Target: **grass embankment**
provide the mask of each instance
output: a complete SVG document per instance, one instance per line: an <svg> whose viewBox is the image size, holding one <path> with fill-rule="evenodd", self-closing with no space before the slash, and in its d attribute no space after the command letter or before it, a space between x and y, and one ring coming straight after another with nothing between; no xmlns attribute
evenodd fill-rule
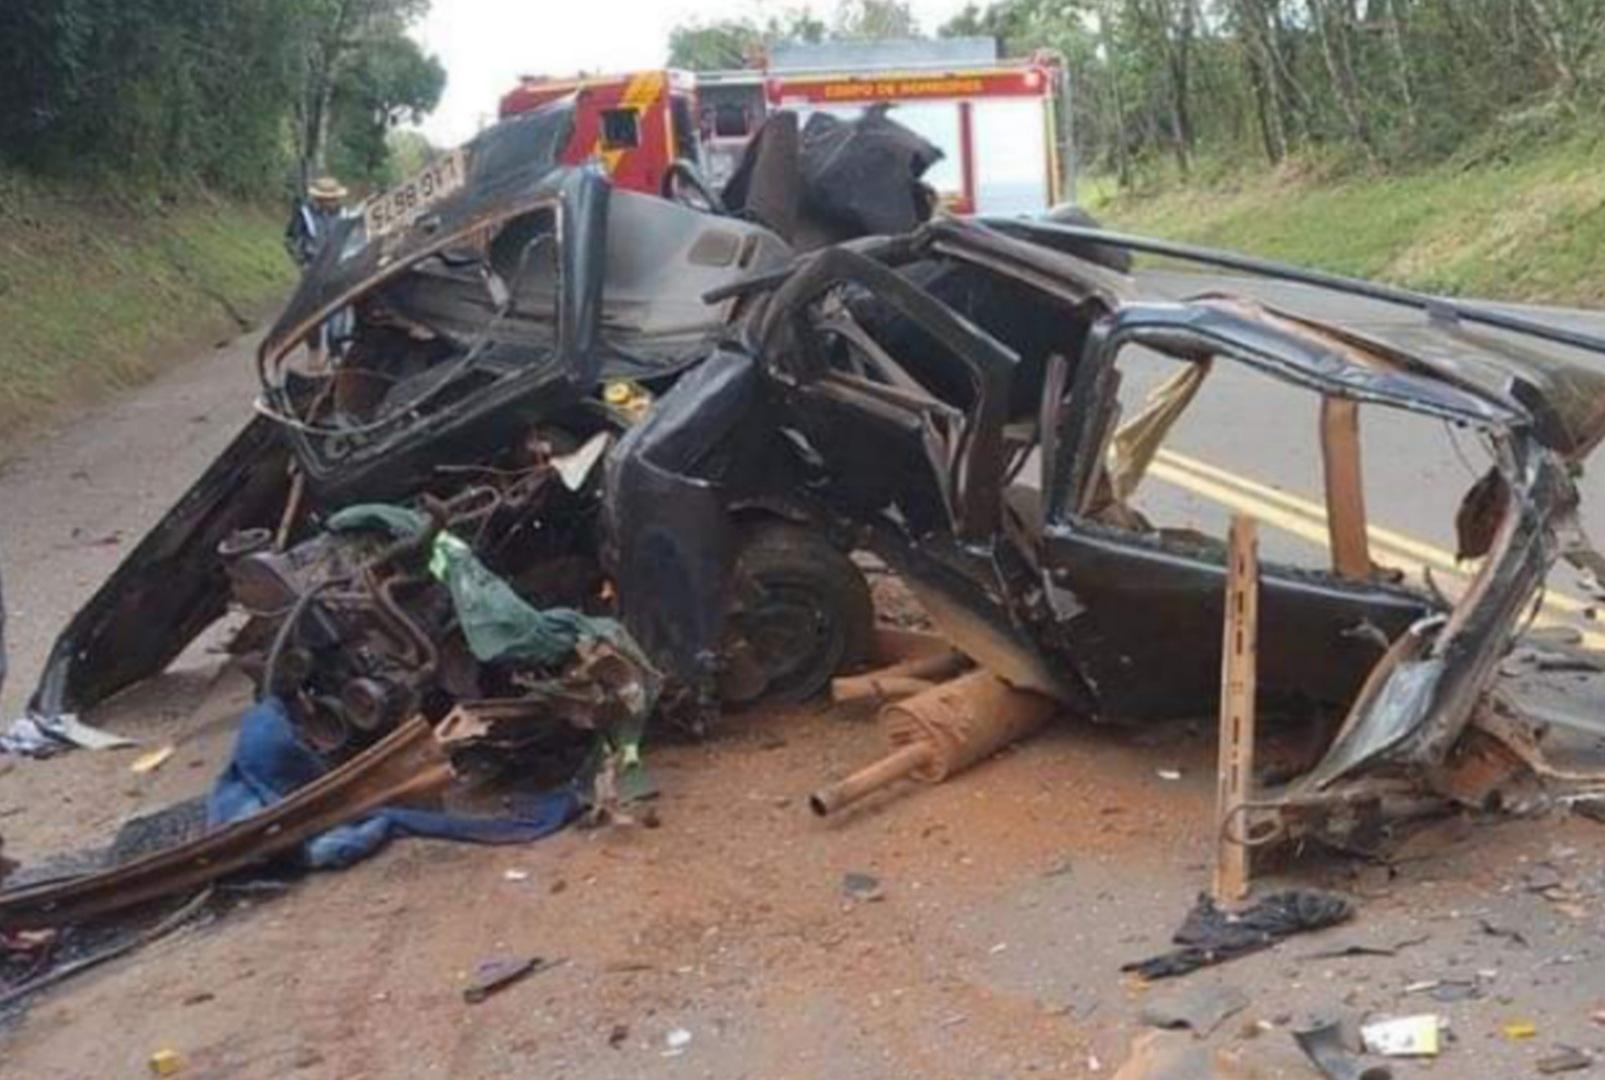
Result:
<svg viewBox="0 0 1605 1080"><path fill-rule="evenodd" d="M1088 183L1082 200L1110 227L1239 250L1292 262L1449 294L1583 306L1605 306L1605 137L1590 135L1552 143L1468 153L1453 161L1401 174L1384 174L1372 168L1320 168L1307 161L1273 170L1227 172L1216 168L1208 179L1184 185L1171 181L1122 194L1105 182Z"/></svg>
<svg viewBox="0 0 1605 1080"><path fill-rule="evenodd" d="M196 193L164 197L54 188L0 171L0 432L10 436L58 402L83 399L140 382L199 346L239 332L287 291L294 272L279 243L283 220L272 208L243 205Z"/></svg>

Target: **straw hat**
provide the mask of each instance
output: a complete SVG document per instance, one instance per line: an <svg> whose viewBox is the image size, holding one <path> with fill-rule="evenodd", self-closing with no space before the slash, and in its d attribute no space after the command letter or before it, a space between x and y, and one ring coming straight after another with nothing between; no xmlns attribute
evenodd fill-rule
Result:
<svg viewBox="0 0 1605 1080"><path fill-rule="evenodd" d="M325 176L313 180L308 186L308 194L311 199L323 201L336 201L343 200L348 195L348 191L339 181L332 177Z"/></svg>

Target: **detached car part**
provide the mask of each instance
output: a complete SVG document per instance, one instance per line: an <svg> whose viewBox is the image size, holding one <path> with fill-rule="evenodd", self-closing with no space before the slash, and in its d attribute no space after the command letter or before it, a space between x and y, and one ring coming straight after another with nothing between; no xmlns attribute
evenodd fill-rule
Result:
<svg viewBox="0 0 1605 1080"><path fill-rule="evenodd" d="M242 581L289 602L319 587L333 563L360 561L349 544L319 535L328 513L355 502L479 499L495 538L484 557L538 601L555 587L599 593L597 487L587 467L554 486L549 466L625 432L680 375L705 360L743 301L705 301L704 294L787 262L796 252L791 232L832 201L800 181L795 139L746 180L737 206L763 206L787 228L787 240L756 222L611 187L599 171L557 165L574 129L574 102L560 101L490 128L433 169L428 196L401 213L397 200L378 199L338 222L258 350L261 412L74 617L55 644L29 709L47 729L162 669L235 600L258 615L267 610L241 594ZM765 565L739 603L740 642L726 682L740 702L774 692L788 698L820 689L836 663L859 656L868 627L867 604L844 559L816 549L787 569L772 561L776 534L758 527L786 517L754 509L748 518L749 562ZM313 617L334 642L349 634L353 647L336 691L345 717L324 733L334 742L351 726L382 730L427 691L381 655L398 650L403 668L416 668L445 626L413 583L358 582L374 601L359 619ZM847 124L832 143L838 166L894 141L903 170L869 175L851 197L859 207L917 206L918 173L937 156L925 141L881 117L871 133ZM817 637L813 651L775 636L786 608L809 622L786 633ZM300 347L338 326L327 360ZM811 237L852 226L840 217L808 226ZM760 584L772 579L782 588L765 599ZM247 550L269 534L271 550Z"/></svg>

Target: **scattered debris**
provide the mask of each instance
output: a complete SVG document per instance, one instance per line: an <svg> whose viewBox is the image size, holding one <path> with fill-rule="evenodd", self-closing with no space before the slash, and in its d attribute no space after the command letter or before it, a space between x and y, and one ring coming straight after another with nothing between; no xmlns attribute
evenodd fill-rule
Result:
<svg viewBox="0 0 1605 1080"><path fill-rule="evenodd" d="M1437 1056L1440 1052L1440 1030L1443 1022L1437 1014L1419 1014L1403 1017L1383 1019L1364 1024L1360 1030L1362 1042L1369 1052L1387 1056Z"/></svg>
<svg viewBox="0 0 1605 1080"><path fill-rule="evenodd" d="M1486 918L1479 918L1478 922L1480 930L1485 935L1503 939L1514 945L1528 948L1529 944L1524 934L1518 930L1498 926Z"/></svg>
<svg viewBox="0 0 1605 1080"><path fill-rule="evenodd" d="M1593 1058L1579 1048L1559 1043L1555 1052L1539 1059L1535 1064L1538 1071L1544 1074L1552 1074L1589 1069L1593 1063Z"/></svg>
<svg viewBox="0 0 1605 1080"><path fill-rule="evenodd" d="M930 652L906 657L889 665L868 673L834 679L831 684L831 696L836 703L843 704L865 701L889 702L913 695L929 689L938 682L955 677L972 664L968 658L952 649L940 638L929 635L935 646Z"/></svg>
<svg viewBox="0 0 1605 1080"><path fill-rule="evenodd" d="M96 873L0 892L0 926L61 925L200 886L277 854L296 850L303 865L315 868L342 868L370 854L395 835L422 835L484 843L523 843L548 835L572 820L579 811L578 795L566 786L533 798L521 813L492 818L469 817L394 805L449 784L454 774L445 745L425 720L417 716L335 769L297 738L284 704L272 696L250 708L242 719L233 758L206 801L207 833Z"/></svg>
<svg viewBox="0 0 1605 1080"><path fill-rule="evenodd" d="M1156 775L1161 779L1169 781L1178 781L1182 779L1182 773L1179 769L1165 768L1156 769Z"/></svg>
<svg viewBox="0 0 1605 1080"><path fill-rule="evenodd" d="M148 1061L148 1067L155 1076L170 1076L179 1072L183 1067L183 1060L177 1051L164 1048L153 1052Z"/></svg>
<svg viewBox="0 0 1605 1080"><path fill-rule="evenodd" d="M1402 989L1405 994L1426 993L1439 1002L1449 1003L1476 998L1482 996L1482 988L1476 980L1458 979L1427 979L1408 984Z"/></svg>
<svg viewBox="0 0 1605 1080"><path fill-rule="evenodd" d="M1542 893L1562 887L1565 880L1560 870L1550 862L1540 862L1532 865L1523 873L1523 888L1528 891Z"/></svg>
<svg viewBox="0 0 1605 1080"><path fill-rule="evenodd" d="M1294 1031L1293 1037L1300 1048L1327 1080L1392 1080L1392 1071L1385 1066L1366 1066L1352 1055L1344 1043L1341 1023L1334 1022Z"/></svg>
<svg viewBox="0 0 1605 1080"><path fill-rule="evenodd" d="M495 957L480 961L463 991L463 999L470 1003L482 1002L493 993L521 979L541 967L551 966L538 957Z"/></svg>
<svg viewBox="0 0 1605 1080"><path fill-rule="evenodd" d="M1046 696L1014 688L984 669L938 685L884 708L879 715L894 753L856 773L811 795L808 804L821 817L848 805L906 776L932 783L939 782L1041 728L1057 711L1057 704Z"/></svg>
<svg viewBox="0 0 1605 1080"><path fill-rule="evenodd" d="M1158 997L1146 1003L1141 1010L1140 1021L1146 1025L1163 1029L1191 1029L1198 1038L1207 1038L1227 1019L1248 1006L1250 998L1236 986L1218 985L1197 986Z"/></svg>
<svg viewBox="0 0 1605 1080"><path fill-rule="evenodd" d="M1229 912L1218 907L1209 895L1202 892L1172 939L1181 948L1144 960L1123 965L1121 970L1132 972L1147 980L1175 976L1264 949L1287 937L1328 927L1348 920L1353 914L1353 905L1343 897L1315 890L1293 889L1270 894L1241 911Z"/></svg>
<svg viewBox="0 0 1605 1080"><path fill-rule="evenodd" d="M1335 959L1353 957L1389 957L1397 955L1403 949L1424 943L1430 940L1430 935L1421 935L1399 941L1389 945L1376 945L1364 943L1349 943L1331 948L1302 954L1301 959L1310 960Z"/></svg>
<svg viewBox="0 0 1605 1080"><path fill-rule="evenodd" d="M1065 856L1041 873L1044 878L1052 878L1070 876L1073 871L1075 860L1070 856Z"/></svg>
<svg viewBox="0 0 1605 1080"><path fill-rule="evenodd" d="M1508 1021L1501 1025L1501 1033L1508 1041L1519 1041L1536 1037L1538 1030L1536 1024L1527 1020Z"/></svg>
<svg viewBox="0 0 1605 1080"><path fill-rule="evenodd" d="M1605 797L1595 795L1583 796L1566 800L1573 813L1592 821L1605 823Z"/></svg>
<svg viewBox="0 0 1605 1080"><path fill-rule="evenodd" d="M531 874L527 870L512 868L503 871L503 880L510 882L524 882L530 880Z"/></svg>
<svg viewBox="0 0 1605 1080"><path fill-rule="evenodd" d="M688 1048L693 1039L692 1033L684 1028L676 1028L669 1031L665 1037L665 1043L666 1049L662 1052L662 1056L668 1057L681 1055Z"/></svg>
<svg viewBox="0 0 1605 1080"><path fill-rule="evenodd" d="M141 775L151 773L157 769L173 756L176 748L171 745L166 745L145 753L136 758L130 765L130 771Z"/></svg>
<svg viewBox="0 0 1605 1080"><path fill-rule="evenodd" d="M875 876L861 872L852 871L844 874L841 885L844 895L854 902L870 902L879 901L884 898L884 891L881 881Z"/></svg>
<svg viewBox="0 0 1605 1080"><path fill-rule="evenodd" d="M108 961L131 953L144 945L162 938L181 927L203 910L212 898L213 888L208 886L152 927L87 955L55 967L0 993L0 1009L40 991Z"/></svg>
<svg viewBox="0 0 1605 1080"><path fill-rule="evenodd" d="M1227 570L1223 604L1223 654L1218 715L1217 790L1214 827L1215 846L1212 888L1217 903L1237 903L1248 895L1252 870L1250 803L1254 796L1259 605L1258 532L1254 517L1234 513L1229 526L1226 551Z"/></svg>
<svg viewBox="0 0 1605 1080"><path fill-rule="evenodd" d="M630 1032L628 1025L621 1023L616 1023L610 1028L607 1038L608 1045L615 1049L622 1047L628 1040Z"/></svg>
<svg viewBox="0 0 1605 1080"><path fill-rule="evenodd" d="M1453 1003L1483 997L1483 990L1476 980L1443 980L1429 991L1430 997L1441 1003Z"/></svg>
<svg viewBox="0 0 1605 1080"><path fill-rule="evenodd" d="M1133 1038L1127 1060L1113 1073L1113 1080L1221 1080L1244 1080L1252 1074L1243 1069L1237 1055L1228 1048L1207 1045L1181 1032L1160 1030L1146 1032ZM1093 1055L1088 1062L1088 1072L1098 1072L1102 1064Z"/></svg>

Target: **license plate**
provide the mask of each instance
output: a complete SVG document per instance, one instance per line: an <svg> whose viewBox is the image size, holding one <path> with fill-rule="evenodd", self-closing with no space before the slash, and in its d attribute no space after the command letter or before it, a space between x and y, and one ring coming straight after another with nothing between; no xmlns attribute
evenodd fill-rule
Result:
<svg viewBox="0 0 1605 1080"><path fill-rule="evenodd" d="M363 210L367 236L370 240L405 228L427 212L431 207L462 188L466 175L465 153L460 149L444 155L399 185L367 201Z"/></svg>

